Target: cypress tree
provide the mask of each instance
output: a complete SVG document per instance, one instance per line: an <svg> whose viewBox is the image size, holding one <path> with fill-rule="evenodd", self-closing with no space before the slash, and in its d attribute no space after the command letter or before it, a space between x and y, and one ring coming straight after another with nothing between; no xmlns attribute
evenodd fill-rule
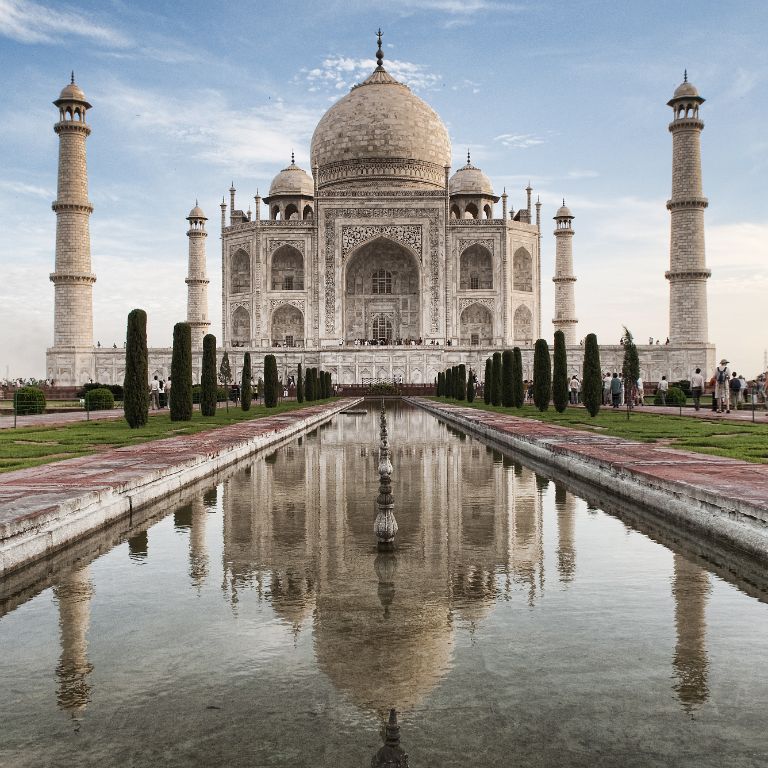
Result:
<svg viewBox="0 0 768 768"><path fill-rule="evenodd" d="M567 407L569 398L569 383L567 371L567 356L564 333L559 329L554 335L554 353L552 387L552 397L555 409L559 413L564 412Z"/></svg>
<svg viewBox="0 0 768 768"><path fill-rule="evenodd" d="M332 398L334 394L333 389L333 384L332 373L329 371L326 372L327 384L327 394L328 398Z"/></svg>
<svg viewBox="0 0 768 768"><path fill-rule="evenodd" d="M602 399L602 376L598 342L595 334L588 334L585 339L585 345L582 384L583 401L590 415L594 417L599 413Z"/></svg>
<svg viewBox="0 0 768 768"><path fill-rule="evenodd" d="M330 393L328 375L328 371L321 371L322 379L322 385L323 399L326 399L330 397Z"/></svg>
<svg viewBox="0 0 768 768"><path fill-rule="evenodd" d="M442 394L442 372L438 372L436 380L436 396L441 398Z"/></svg>
<svg viewBox="0 0 768 768"><path fill-rule="evenodd" d="M216 368L216 340L215 336L211 334L204 335L203 344L202 366L201 377L201 395L200 400L201 412L203 416L210 417L215 416L217 405L217 393L218 395Z"/></svg>
<svg viewBox="0 0 768 768"><path fill-rule="evenodd" d="M458 366L457 382L458 382L456 395L456 399L463 401L466 399L466 387L467 385L466 376L467 378L466 367L463 363Z"/></svg>
<svg viewBox="0 0 768 768"><path fill-rule="evenodd" d="M231 368L227 352L224 352L220 365L218 376L219 382L223 385L226 390L226 408L228 412L228 406L230 395L230 385L232 381L232 375Z"/></svg>
<svg viewBox="0 0 768 768"><path fill-rule="evenodd" d="M249 411L251 406L252 398L252 370L250 353L246 352L244 356L241 383L241 391L240 395L241 403L241 407L243 411Z"/></svg>
<svg viewBox="0 0 768 768"><path fill-rule="evenodd" d="M310 402L313 400L311 388L311 367L307 367L305 371L305 378L304 393L305 401Z"/></svg>
<svg viewBox="0 0 768 768"><path fill-rule="evenodd" d="M501 403L504 407L512 407L514 403L514 382L513 367L514 356L512 350L505 349L502 354L502 380Z"/></svg>
<svg viewBox="0 0 768 768"><path fill-rule="evenodd" d="M448 377L448 399L455 399L455 368L452 366L447 369Z"/></svg>
<svg viewBox="0 0 768 768"><path fill-rule="evenodd" d="M492 375L491 398L491 404L497 406L501 404L502 374L501 353L494 351L492 361Z"/></svg>
<svg viewBox="0 0 768 768"><path fill-rule="evenodd" d="M296 383L296 397L298 403L304 403L304 385L302 368L302 364L299 362Z"/></svg>
<svg viewBox="0 0 768 768"><path fill-rule="evenodd" d="M483 394L484 403L487 405L491 403L492 379L492 362L490 356L486 361L485 368Z"/></svg>
<svg viewBox="0 0 768 768"><path fill-rule="evenodd" d="M170 399L170 421L187 421L192 419L192 370L191 347L191 326L186 321L174 324L173 337L173 345L171 371L172 379L172 385Z"/></svg>
<svg viewBox="0 0 768 768"><path fill-rule="evenodd" d="M542 413L548 409L551 395L552 385L552 378L551 363L548 344L545 339L538 339L535 344L534 351L534 404Z"/></svg>
<svg viewBox="0 0 768 768"><path fill-rule="evenodd" d="M146 425L148 419L149 399L148 384L149 380L147 342L146 330L147 318L146 311L139 309L134 309L128 314L127 323L124 387L124 410L126 421L132 429Z"/></svg>
<svg viewBox="0 0 768 768"><path fill-rule="evenodd" d="M264 384L265 388L264 395L265 407L272 408L277 405L278 397L278 389L279 385L276 359L274 355L269 354L264 357Z"/></svg>
<svg viewBox="0 0 768 768"><path fill-rule="evenodd" d="M625 400L629 410L633 407L637 389L637 383L640 373L640 367L637 349L630 331L625 326L624 345L625 350L622 367L622 376L624 380L625 394Z"/></svg>
<svg viewBox="0 0 768 768"><path fill-rule="evenodd" d="M475 396L475 375L471 368L470 369L468 375L467 383L466 398L468 403L474 402Z"/></svg>
<svg viewBox="0 0 768 768"><path fill-rule="evenodd" d="M523 368L521 351L519 347L514 347L513 352L513 384L514 406L517 408L522 408L524 403L526 393L523 378Z"/></svg>

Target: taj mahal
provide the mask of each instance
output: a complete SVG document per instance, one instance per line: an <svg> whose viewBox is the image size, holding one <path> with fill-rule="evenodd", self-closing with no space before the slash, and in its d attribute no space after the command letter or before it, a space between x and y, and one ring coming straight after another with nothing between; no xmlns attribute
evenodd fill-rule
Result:
<svg viewBox="0 0 768 768"><path fill-rule="evenodd" d="M518 345L522 351L525 378L532 378L533 341L562 329L568 346L569 369L581 371L583 350L576 312L573 214L563 201L546 233L540 204L529 183L517 209L505 191L498 196L487 175L470 161L452 173L449 133L435 110L387 72L379 34L376 65L371 74L325 112L312 135L309 172L292 162L272 179L267 196L238 201L234 182L220 205L222 328L216 333L220 354L226 351L237 376L246 350L251 353L259 377L264 353L275 353L281 377L294 376L300 363L330 371L335 381L347 385L389 380L416 384L429 383L447 366L464 363L480 372L492 351ZM94 347L92 296L96 279L91 266L86 140L92 132L85 117L91 106L73 77L54 103L58 109L59 163L56 217L54 344L47 351L47 376L61 386L88 382L123 383L124 350ZM642 376L648 380L687 378L695 366L713 370L716 350L708 341L704 214L708 202L702 193L699 108L704 100L686 76L668 103L672 110L672 195L667 204L671 217L669 284L669 345L639 345ZM188 261L186 320L193 328L193 376L199 382L202 337L211 331L208 290L207 245L209 218L196 203L187 217ZM555 236L554 317L543 324L541 314L541 237ZM171 369L171 348L150 349L150 374L166 378ZM623 346L601 345L603 369L620 370Z"/></svg>

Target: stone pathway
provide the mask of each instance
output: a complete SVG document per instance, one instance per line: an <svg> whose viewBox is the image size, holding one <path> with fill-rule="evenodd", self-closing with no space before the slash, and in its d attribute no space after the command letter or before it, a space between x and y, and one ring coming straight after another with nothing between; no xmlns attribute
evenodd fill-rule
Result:
<svg viewBox="0 0 768 768"><path fill-rule="evenodd" d="M0 574L11 565L3 562L3 550L22 537L40 534L46 527L56 534L63 526L72 525L79 510L109 506L119 499L129 508L128 495L145 502L152 494L152 488L159 486L177 488L190 481L191 474L202 476L256 450L260 446L282 439L308 420L321 420L359 400L339 400L272 416L268 416L190 435L181 435L139 445L108 449L93 455L0 474Z"/></svg>
<svg viewBox="0 0 768 768"><path fill-rule="evenodd" d="M74 410L70 412L17 416L16 427L39 427L60 426L88 420L86 410ZM124 418L124 411L120 409L113 409L108 411L99 411L91 412L90 421ZM5 413L0 416L0 429L14 428L14 415Z"/></svg>
<svg viewBox="0 0 768 768"><path fill-rule="evenodd" d="M546 461L548 455L559 464L576 459L582 460L604 478L607 486L614 480L624 477L669 494L670 500L689 499L692 506L701 501L720 507L727 514L742 514L764 530L768 542L768 464L759 464L687 451L574 429L526 418L416 398L412 399L430 410L456 416L484 427L490 436L500 433L537 449L543 455L536 458Z"/></svg>

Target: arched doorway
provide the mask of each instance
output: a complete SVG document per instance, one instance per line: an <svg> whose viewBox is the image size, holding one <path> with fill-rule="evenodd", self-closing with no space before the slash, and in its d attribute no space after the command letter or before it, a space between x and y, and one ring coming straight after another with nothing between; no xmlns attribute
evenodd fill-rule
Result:
<svg viewBox="0 0 768 768"><path fill-rule="evenodd" d="M293 246L286 244L277 249L272 257L271 268L271 284L272 290L304 290L304 261L301 252Z"/></svg>
<svg viewBox="0 0 768 768"><path fill-rule="evenodd" d="M489 289L493 288L493 269L491 252L481 244L474 244L465 249L460 255L460 290L466 290Z"/></svg>
<svg viewBox="0 0 768 768"><path fill-rule="evenodd" d="M516 310L514 314L514 336L515 340L526 343L530 343L533 339L532 322L532 314L530 309L524 305L520 305Z"/></svg>
<svg viewBox="0 0 768 768"><path fill-rule="evenodd" d="M420 273L415 257L403 246L389 239L381 237L359 247L347 261L344 285L344 339L349 342L359 339L374 340L385 338L395 342L399 340L417 339L421 336L420 313Z"/></svg>
<svg viewBox="0 0 768 768"><path fill-rule="evenodd" d="M241 306L236 309L232 316L232 342L233 346L244 346L250 342L250 318L248 310Z"/></svg>
<svg viewBox="0 0 768 768"><path fill-rule="evenodd" d="M465 308L460 317L460 343L474 346L491 344L493 337L493 318L489 307L476 303Z"/></svg>
<svg viewBox="0 0 768 768"><path fill-rule="evenodd" d="M285 347L303 346L304 340L304 320L303 313L295 306L287 304L277 308L272 315L271 332L272 345L287 346Z"/></svg>

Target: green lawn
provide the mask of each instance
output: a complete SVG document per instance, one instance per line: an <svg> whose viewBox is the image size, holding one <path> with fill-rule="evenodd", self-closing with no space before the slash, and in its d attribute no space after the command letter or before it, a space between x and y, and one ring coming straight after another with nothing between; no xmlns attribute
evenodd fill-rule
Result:
<svg viewBox="0 0 768 768"><path fill-rule="evenodd" d="M592 419L585 408L568 408L560 415L552 407L542 414L533 405L526 405L521 409L488 406L481 400L471 404L450 400L454 404L534 419L564 426L608 435L628 438L650 443L662 442L676 448L760 463L768 463L768 419L763 411L757 412L757 424L747 423L703 420L687 416L653 414L634 409L628 421L625 409L602 408L598 415ZM441 397L432 400L446 402ZM673 414L677 409L670 409Z"/></svg>
<svg viewBox="0 0 768 768"><path fill-rule="evenodd" d="M146 427L132 430L123 419L78 422L74 424L55 427L41 427L7 428L0 430L0 473L91 454L110 448L143 443L163 438L184 434L191 434L265 416L271 416L328 401L316 401L312 403L298 404L294 401L279 404L273 409L252 405L249 412L244 412L241 408L230 405L229 411L220 405L214 417L203 417L199 411L194 411L192 420L188 422L171 422L168 411L150 417Z"/></svg>

